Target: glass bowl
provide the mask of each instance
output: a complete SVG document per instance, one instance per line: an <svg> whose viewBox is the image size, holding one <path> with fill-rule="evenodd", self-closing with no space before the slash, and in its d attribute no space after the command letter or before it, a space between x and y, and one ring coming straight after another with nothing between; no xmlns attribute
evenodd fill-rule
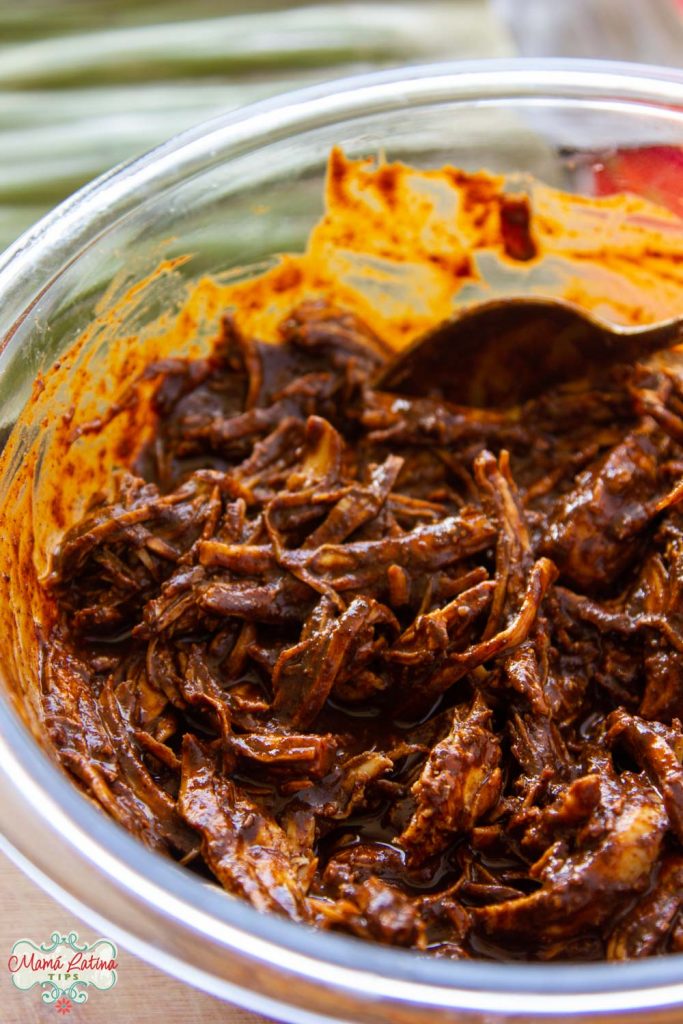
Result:
<svg viewBox="0 0 683 1024"><path fill-rule="evenodd" d="M617 148L683 147L683 75L664 69L580 62L520 61L440 65L375 74L298 92L212 120L99 179L70 199L17 241L0 261L0 439L5 440L42 376L92 320L102 295L113 279L142 277L165 256L196 253L171 282L238 268L264 269L282 250L299 251L322 210L324 170L330 147L340 144L351 157L381 152L423 168L451 163L469 170L528 173L569 191L586 185L585 171ZM39 748L40 721L29 696L40 667L18 647L9 661L0 665L0 780L3 791L0 813L4 849L36 882L103 933L172 974L215 995L287 1021L406 1022L536 1020L675 1020L683 1006L683 959L676 955L627 964L550 965L439 960L308 929L259 912L144 848L83 796ZM166 286L153 301L135 308L121 330L141 330L173 297ZM3 466L0 493L5 493L21 466L21 457ZM16 450L27 452L45 426L37 423ZM16 551L17 575L21 575L25 551ZM64 412L55 398L54 416ZM269 216L254 215L267 205Z"/></svg>

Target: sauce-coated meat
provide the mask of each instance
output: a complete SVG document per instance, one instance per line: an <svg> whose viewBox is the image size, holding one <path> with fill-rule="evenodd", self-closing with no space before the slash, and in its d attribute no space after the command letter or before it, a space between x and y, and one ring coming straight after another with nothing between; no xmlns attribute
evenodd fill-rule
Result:
<svg viewBox="0 0 683 1024"><path fill-rule="evenodd" d="M146 389L154 381L155 438L132 471L115 479L113 501L98 500L62 540L48 585L58 614L45 654L42 700L46 725L62 763L101 806L145 843L263 909L323 928L450 958L621 959L683 949L683 577L683 376L671 365L616 367L600 379L549 390L520 409L491 412L447 404L435 390L419 400L373 389L384 346L353 316L309 303L287 317L279 347L242 338L228 318L212 357L199 361L167 360L145 374Z"/></svg>

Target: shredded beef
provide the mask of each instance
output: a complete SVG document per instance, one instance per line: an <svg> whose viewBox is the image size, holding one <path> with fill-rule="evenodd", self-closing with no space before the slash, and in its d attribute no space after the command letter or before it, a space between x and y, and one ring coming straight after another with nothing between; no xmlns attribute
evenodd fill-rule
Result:
<svg viewBox="0 0 683 1024"><path fill-rule="evenodd" d="M673 367L620 366L589 382L556 387L518 409L492 412L453 405L434 390L423 399L382 392L372 386L387 356L380 341L349 314L309 303L284 322L280 346L243 338L228 317L211 358L154 364L143 379L154 384L155 439L131 470L115 478L113 500L98 499L62 540L48 585L57 620L45 649L42 702L46 725L58 756L92 798L143 841L261 909L324 928L451 958L624 959L683 949L683 516L680 510L683 431L683 381Z"/></svg>

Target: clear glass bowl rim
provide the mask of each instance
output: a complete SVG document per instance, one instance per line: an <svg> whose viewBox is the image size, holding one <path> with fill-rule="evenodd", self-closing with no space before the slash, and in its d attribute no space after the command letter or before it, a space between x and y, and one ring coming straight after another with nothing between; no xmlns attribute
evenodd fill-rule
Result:
<svg viewBox="0 0 683 1024"><path fill-rule="evenodd" d="M436 960L342 936L312 931L275 917L260 914L241 901L212 900L210 890L191 875L150 852L89 803L43 753L3 696L0 700L0 773L17 785L30 815L49 822L65 854L99 864L102 883L122 888L171 926L175 920L196 930L198 937L282 966L301 978L314 978L371 1000L382 998L419 1006L499 1014L558 1015L644 1010L683 1004L683 954L621 964L549 965ZM4 355L12 352L14 332L58 275L113 224L149 196L261 142L295 134L344 117L455 100L604 99L666 109L683 124L683 73L675 69L612 62L516 59L435 64L360 75L289 93L204 122L88 184L22 235L0 258L0 373ZM3 849L39 883L54 892L55 886L7 836L0 836ZM199 962L185 965L184 978L209 991L224 995L230 987L203 975ZM103 919L87 910L87 894L59 890L84 917L100 925ZM112 919L130 948L149 959L151 950ZM154 961L172 974L179 974L180 963L160 949ZM0 828L11 835L12 829L0 805ZM233 991L228 994L247 1005L254 1003Z"/></svg>

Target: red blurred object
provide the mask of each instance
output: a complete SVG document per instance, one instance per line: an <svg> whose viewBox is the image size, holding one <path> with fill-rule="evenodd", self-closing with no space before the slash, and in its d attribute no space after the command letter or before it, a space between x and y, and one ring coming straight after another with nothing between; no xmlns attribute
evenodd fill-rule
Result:
<svg viewBox="0 0 683 1024"><path fill-rule="evenodd" d="M626 191L634 193L667 207L683 219L683 148L675 146L651 146L624 150L619 150L593 167L595 195L605 195ZM683 7L683 0L678 1Z"/></svg>

